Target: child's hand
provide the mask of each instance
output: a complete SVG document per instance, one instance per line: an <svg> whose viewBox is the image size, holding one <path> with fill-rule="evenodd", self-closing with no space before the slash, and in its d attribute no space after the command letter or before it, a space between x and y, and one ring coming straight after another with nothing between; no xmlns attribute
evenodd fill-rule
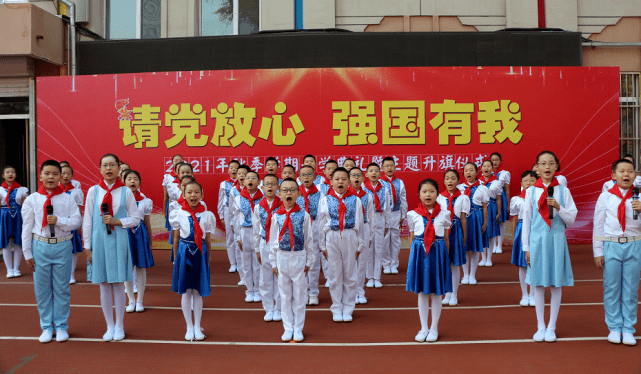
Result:
<svg viewBox="0 0 641 374"><path fill-rule="evenodd" d="M388 228L385 228L384 232L384 236L387 236L388 230Z"/></svg>
<svg viewBox="0 0 641 374"><path fill-rule="evenodd" d="M242 251L243 250L242 241L243 240L238 240L237 242L240 250Z"/></svg>
<svg viewBox="0 0 641 374"><path fill-rule="evenodd" d="M499 222L500 217L500 213L499 212L496 216L495 221L497 225Z"/></svg>
<svg viewBox="0 0 641 374"><path fill-rule="evenodd" d="M259 263L260 264L262 265L261 257L260 253L257 253L257 259Z"/></svg>
<svg viewBox="0 0 641 374"><path fill-rule="evenodd" d="M402 229L403 223L404 223L404 219L401 219L399 225L399 230Z"/></svg>
<svg viewBox="0 0 641 374"><path fill-rule="evenodd" d="M225 221L226 220L222 219L220 221L222 225L222 227L225 227Z"/></svg>
<svg viewBox="0 0 641 374"><path fill-rule="evenodd" d="M482 228L482 233L485 233L487 225L485 222L484 225L483 223L481 230Z"/></svg>
<svg viewBox="0 0 641 374"><path fill-rule="evenodd" d="M309 266L306 266L304 272L304 273L306 277L310 268Z"/></svg>
<svg viewBox="0 0 641 374"><path fill-rule="evenodd" d="M278 277L279 275L278 270L275 266L273 269L273 273Z"/></svg>
<svg viewBox="0 0 641 374"><path fill-rule="evenodd" d="M116 226L121 226L121 223L119 219L116 219L109 215L103 215L103 222L105 225Z"/></svg>
<svg viewBox="0 0 641 374"><path fill-rule="evenodd" d="M47 218L47 223L50 225L55 225L57 222L57 217L53 215L48 215Z"/></svg>
<svg viewBox="0 0 641 374"><path fill-rule="evenodd" d="M530 266L530 252L525 252L526 258L526 262L529 268Z"/></svg>
<svg viewBox="0 0 641 374"><path fill-rule="evenodd" d="M360 256L361 252L357 251L356 252L355 257L357 261L359 257Z"/></svg>
<svg viewBox="0 0 641 374"><path fill-rule="evenodd" d="M92 263L92 254L91 250L87 249L85 249L86 257L88 262L91 263Z"/></svg>
<svg viewBox="0 0 641 374"><path fill-rule="evenodd" d="M604 265L604 256L598 256L600 257L595 257L595 263L597 267L603 269Z"/></svg>
<svg viewBox="0 0 641 374"><path fill-rule="evenodd" d="M560 206L556 200L556 199L548 197L547 199L547 203L548 205L553 207L558 210L560 210Z"/></svg>
<svg viewBox="0 0 641 374"><path fill-rule="evenodd" d="M33 258L32 258L28 260L26 260L26 261L28 265L29 265L33 272L34 270L35 272L35 262Z"/></svg>
<svg viewBox="0 0 641 374"><path fill-rule="evenodd" d="M633 201L632 204L632 209L637 211L641 212L641 201Z"/></svg>
<svg viewBox="0 0 641 374"><path fill-rule="evenodd" d="M328 255L327 250L323 250L322 253L324 257L328 260Z"/></svg>

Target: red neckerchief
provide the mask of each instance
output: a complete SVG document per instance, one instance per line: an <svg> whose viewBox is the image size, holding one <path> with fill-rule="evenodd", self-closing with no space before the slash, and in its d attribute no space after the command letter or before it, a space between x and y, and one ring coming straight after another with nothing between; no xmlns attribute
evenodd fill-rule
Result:
<svg viewBox="0 0 641 374"><path fill-rule="evenodd" d="M491 175L489 179L484 179L486 178L482 175L480 180L482 180L484 184L484 185L489 186L492 181L498 180L496 176L495 175Z"/></svg>
<svg viewBox="0 0 641 374"><path fill-rule="evenodd" d="M502 171L504 170L500 164L499 167L495 169L493 169L493 175L497 176L498 178L498 174Z"/></svg>
<svg viewBox="0 0 641 374"><path fill-rule="evenodd" d="M193 211L187 202L184 198L181 204L181 209L188 212L191 216L193 220L194 231L195 237L195 242L202 254L202 250L203 232L201 228L197 217L196 218L196 213L205 212L205 207L199 203L197 207Z"/></svg>
<svg viewBox="0 0 641 374"><path fill-rule="evenodd" d="M176 175L174 169L173 171L173 167L172 170L170 172L170 176L171 176L175 178L178 176Z"/></svg>
<svg viewBox="0 0 641 374"><path fill-rule="evenodd" d="M37 192L47 197L43 207L43 216L42 227L40 228L44 229L47 225L47 206L52 204L51 203L51 199L55 196L64 193L64 189L59 185L49 194L46 189L42 185Z"/></svg>
<svg viewBox="0 0 641 374"><path fill-rule="evenodd" d="M396 192L395 187L392 182L395 179L393 175L391 179L384 174L380 177L380 180L383 180L389 182L391 186L392 193L394 204L395 205L399 204L398 203L397 200L397 196Z"/></svg>
<svg viewBox="0 0 641 374"><path fill-rule="evenodd" d="M293 252L294 248L294 233L293 229L290 214L300 211L300 207L298 204L294 204L294 206L288 212L282 204L275 214L285 214L286 216L283 226L279 233L279 244L282 239L286 230L289 229L290 237L290 248Z"/></svg>
<svg viewBox="0 0 641 374"><path fill-rule="evenodd" d="M178 204L182 206L184 204L182 203L186 201L182 196L182 194L176 201Z"/></svg>
<svg viewBox="0 0 641 374"><path fill-rule="evenodd" d="M618 186L616 185L607 191L622 199L618 207L617 216L619 222L621 226L623 232L625 232L626 225L625 204L626 200L631 198L633 195L633 189L629 188L625 196L622 195Z"/></svg>
<svg viewBox="0 0 641 374"><path fill-rule="evenodd" d="M282 205L281 199L276 195L273 201L270 209L267 198L262 199L259 204L267 213L267 218L265 226L266 238L266 242L269 242L272 216L273 211L274 211Z"/></svg>
<svg viewBox="0 0 641 374"><path fill-rule="evenodd" d="M5 200L7 204L8 207L10 207L10 203L9 202L10 198L10 194L13 190L21 187L21 185L17 183L19 182L13 181L13 182L10 188L7 184L5 180L5 182L3 182L1 186L6 189L7 189L7 194Z"/></svg>
<svg viewBox="0 0 641 374"><path fill-rule="evenodd" d="M375 203L375 205L377 212L382 212L379 198L377 192L382 188L382 184L380 182L378 183L376 188L372 187L371 182L367 178L363 183L367 189L368 189L373 192Z"/></svg>
<svg viewBox="0 0 641 374"><path fill-rule="evenodd" d="M233 178L229 177L224 181L231 183L235 185L237 181L232 179Z"/></svg>
<svg viewBox="0 0 641 374"><path fill-rule="evenodd" d="M459 189L457 188L453 194L451 196L447 190L446 190L440 194L445 197L450 203L450 219L452 222L455 216L454 207L454 200L458 197L462 195Z"/></svg>
<svg viewBox="0 0 641 374"><path fill-rule="evenodd" d="M518 196L524 199L526 194L526 189L522 190Z"/></svg>
<svg viewBox="0 0 641 374"><path fill-rule="evenodd" d="M316 185L312 183L312 185L309 189L309 191L307 191L303 184L299 186L299 190L301 194L304 198L305 204L305 209L310 216L311 218L311 214L309 208L309 195L312 195L318 192Z"/></svg>
<svg viewBox="0 0 641 374"><path fill-rule="evenodd" d="M362 187L357 193L351 184L348 188L348 191L354 195L357 196L362 199L362 197L366 195L367 193ZM366 213L365 210L365 204L362 204L363 212L364 217Z"/></svg>
<svg viewBox="0 0 641 374"><path fill-rule="evenodd" d="M253 202L262 198L264 197L263 193L259 190L256 191L253 198L250 195L247 189L246 188L241 191L240 196L245 198L250 201L251 207L252 212L253 212L255 203Z"/></svg>
<svg viewBox="0 0 641 374"><path fill-rule="evenodd" d="M426 253L426 257L428 255L432 244L436 237L434 226L431 220L437 217L441 210L440 204L436 203L430 215L429 211L422 202L419 202L418 206L414 211L423 217L427 218L427 222L424 231L424 244Z"/></svg>
<svg viewBox="0 0 641 374"><path fill-rule="evenodd" d="M339 202L339 228L341 232L342 232L344 225L344 219L346 212L346 206L342 200L348 197L353 195L352 194L349 190L349 189L344 193L342 197L339 197L332 187L328 191L328 196L332 196L336 198Z"/></svg>
<svg viewBox="0 0 641 374"><path fill-rule="evenodd" d="M116 182L114 184L111 188L111 189L108 188L105 181L103 180L100 181L99 185L102 189L106 191L106 193L104 197L103 196L102 204L107 203L109 208L109 215L113 217L112 200L112 194L111 196L112 191L116 189L116 188L123 187L125 186L123 182L118 178L116 178Z"/></svg>
<svg viewBox="0 0 641 374"><path fill-rule="evenodd" d="M174 183L176 183L179 187L180 185L180 178L176 177L173 182Z"/></svg>
<svg viewBox="0 0 641 374"><path fill-rule="evenodd" d="M66 186L65 187L62 183L58 184L63 188L63 192L65 192L65 193L73 189L74 189L74 187L71 182Z"/></svg>
<svg viewBox="0 0 641 374"><path fill-rule="evenodd" d="M239 186L239 182L240 181L236 180L233 185L232 188L234 188L234 187L240 192L242 192L242 189L240 185Z"/></svg>
<svg viewBox="0 0 641 374"><path fill-rule="evenodd" d="M548 196L547 193L547 188L542 181L540 177L533 186L542 189L542 193L538 201L538 210L541 216L551 228L551 221L549 217L549 211L547 201ZM553 187L559 185L557 178L552 178L552 182L548 185Z"/></svg>
<svg viewBox="0 0 641 374"><path fill-rule="evenodd" d="M144 198L139 191L137 191L134 193L135 201L138 202L144 200Z"/></svg>
<svg viewBox="0 0 641 374"><path fill-rule="evenodd" d="M479 180L477 179L473 184L469 184L466 180L464 183L468 188L465 189L464 194L470 198L471 199L472 199L471 195L471 191L472 187L479 186L480 184Z"/></svg>

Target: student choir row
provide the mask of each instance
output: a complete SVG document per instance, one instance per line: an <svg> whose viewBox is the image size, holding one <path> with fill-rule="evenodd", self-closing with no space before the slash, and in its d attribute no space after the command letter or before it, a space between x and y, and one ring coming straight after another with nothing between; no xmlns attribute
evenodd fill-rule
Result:
<svg viewBox="0 0 641 374"><path fill-rule="evenodd" d="M257 172L233 160L229 165L229 178L220 184L217 212L226 230L230 272L239 272L246 302L262 302L266 321L283 321L282 341L302 341L306 305L318 305L320 269L324 272L332 301L331 310L333 322L351 322L355 304L366 304L365 288L382 288L381 274L398 274L401 226L407 221L412 246L407 269L406 290L417 293L420 325L415 341L436 341L442 304L458 305L458 284L476 285L477 266L492 267L492 253L501 253L506 221L513 217L515 235L511 262L518 267L522 294L520 306L535 306L537 325L534 341L556 341L556 322L560 308L562 287L574 285L565 231L576 219L577 210L564 177L556 174L561 168L554 152L541 151L532 170L521 173L521 194L509 198L510 173L501 168L501 154L495 153L479 167L473 163L464 165L462 184L458 170L445 171L442 190L434 179L423 180L418 187L419 205L408 212L405 184L395 176L395 160L387 156L380 166L374 162L362 171L350 158L340 167L332 159L324 165L325 177L316 174L316 157L307 154L299 171L287 164L281 172L276 158L268 158L262 180ZM17 184L15 169L7 165L3 170L0 239L8 277L18 276L21 253L34 271L34 284L42 331L40 342L68 339L69 284L76 282L73 276L78 252L86 251L88 280L100 285L101 304L107 325L104 341L124 339L124 312L144 312L145 269L154 265L150 224L152 202L139 191L141 176L109 153L99 163L103 181L89 189L85 202L69 165L50 160L42 163L40 175L42 186L35 195ZM641 260L641 226L633 211L641 211L641 204L633 193L641 180L635 178L634 163L628 158L613 163L612 180L605 183L594 214L594 254L596 266L604 268L604 304L610 342L633 345ZM177 154L173 159L173 172L164 176L166 226L170 230L171 258L173 265L172 290L182 295L181 304L187 327L185 340L205 339L201 325L202 297L210 295L210 241L217 221L203 201L203 187L194 179L192 167ZM551 298L549 323L544 323L545 287L550 287ZM139 293L134 297L134 275ZM84 205L84 220L79 208Z"/></svg>

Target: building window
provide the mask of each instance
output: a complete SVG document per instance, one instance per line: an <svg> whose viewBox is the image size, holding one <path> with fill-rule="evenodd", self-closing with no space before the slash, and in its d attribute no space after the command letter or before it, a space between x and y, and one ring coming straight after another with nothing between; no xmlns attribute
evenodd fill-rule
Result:
<svg viewBox="0 0 641 374"><path fill-rule="evenodd" d="M260 0L201 0L201 35L206 36L229 35L248 35L259 31L259 4Z"/></svg>
<svg viewBox="0 0 641 374"><path fill-rule="evenodd" d="M107 25L108 28L107 33L109 39L140 39L159 38L161 31L161 0L107 0L107 14L108 18Z"/></svg>
<svg viewBox="0 0 641 374"><path fill-rule="evenodd" d="M620 73L620 156L622 157L627 154L633 155L635 162L635 169L639 171L640 153L640 104L639 73Z"/></svg>

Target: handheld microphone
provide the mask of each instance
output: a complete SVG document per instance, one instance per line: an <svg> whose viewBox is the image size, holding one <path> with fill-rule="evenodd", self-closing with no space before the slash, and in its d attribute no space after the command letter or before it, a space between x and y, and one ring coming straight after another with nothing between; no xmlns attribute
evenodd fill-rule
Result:
<svg viewBox="0 0 641 374"><path fill-rule="evenodd" d="M633 190L633 198L632 196L633 201L638 201L639 199L639 189L638 187L634 187ZM633 219L636 220L638 219L639 212L637 210L633 210Z"/></svg>
<svg viewBox="0 0 641 374"><path fill-rule="evenodd" d="M53 215L54 210L52 205L47 205L46 208L47 214L48 216ZM55 238L55 232L54 225L49 224L50 230L50 234L51 238Z"/></svg>
<svg viewBox="0 0 641 374"><path fill-rule="evenodd" d="M101 210L103 214L108 214L109 212L109 207L107 203L102 203L101 206ZM111 230L111 226L106 224L108 236L109 234L110 236L112 232Z"/></svg>
<svg viewBox="0 0 641 374"><path fill-rule="evenodd" d="M547 188L547 192L548 198L552 198L554 193L554 189L552 186L548 186ZM549 219L552 220L553 218L553 206L549 206Z"/></svg>

